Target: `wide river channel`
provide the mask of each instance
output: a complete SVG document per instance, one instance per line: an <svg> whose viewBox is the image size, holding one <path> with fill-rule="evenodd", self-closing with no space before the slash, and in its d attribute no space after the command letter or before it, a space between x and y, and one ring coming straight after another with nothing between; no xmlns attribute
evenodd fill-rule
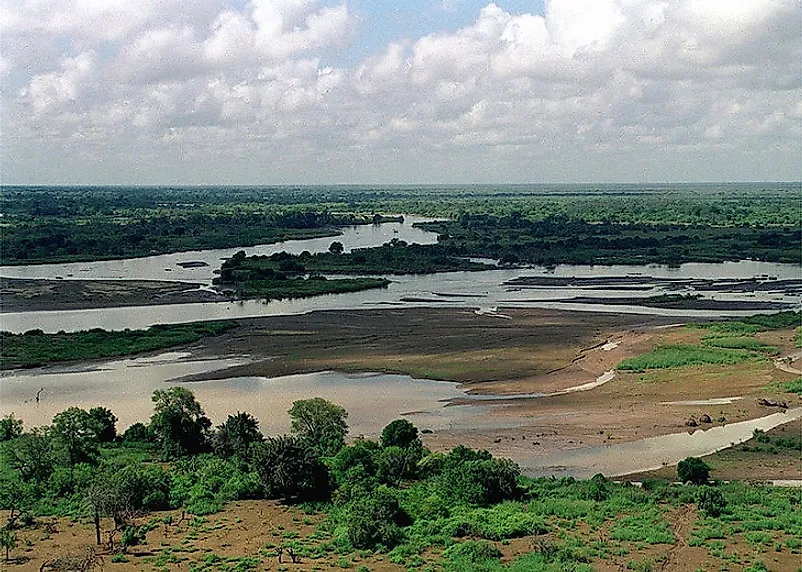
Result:
<svg viewBox="0 0 802 572"><path fill-rule="evenodd" d="M143 328L154 324L306 313L318 310L352 310L409 307L462 307L503 318L504 307L522 307L634 313L683 317L694 316L718 317L751 314L755 311L669 310L636 305L593 304L587 298L630 298L677 292L699 294L712 300L776 302L800 307L799 295L778 288L755 292L717 288L705 292L692 284L693 279L724 283L759 277L780 281L800 279L800 266L746 261L720 264L686 264L676 269L660 266L558 266L554 268L498 269L475 272L392 276L388 289L289 301L257 301L140 306L90 310L0 313L0 329L17 333L37 328L50 332L71 331L99 327L108 329ZM294 399L318 395L341 403L350 413L351 435L376 435L383 425L402 414L424 429L514 428L521 420L487 414L491 408L506 407L484 399L470 405L448 405L451 400L470 398L458 384L394 375L323 372L277 378L231 378L190 384L214 422L221 423L227 414L246 409L258 417L265 434L287 431L286 411ZM85 364L7 371L0 373L0 414L16 413L29 427L47 423L55 413L71 405L86 407L101 405L111 408L120 419L120 427L150 417L152 390L181 383L184 376L220 370L248 362L249 356L227 356L204 361L182 352L167 352L160 355ZM599 471L611 475L658 467L664 463L674 463L690 454L703 455L749 438L754 428L767 430L802 415L802 408L704 431L677 434L602 447L590 447L560 451L550 455L515 459L531 474L568 474L585 477ZM9 278L107 280L164 280L190 282L207 289L221 261L241 249L233 248L99 262L0 268L0 276ZM436 235L411 226L422 218L407 215L403 223L348 227L336 238L301 240L244 248L248 254L319 252L327 250L333 240L342 242L346 250L380 245L394 238L416 243L435 243ZM616 277L609 286L591 287L568 284L540 287L515 287L507 282L524 277L577 278ZM203 262L207 266L183 267L183 262ZM564 300L580 296L585 301L573 303ZM537 419L527 419L526 424L537 424Z"/></svg>
<svg viewBox="0 0 802 572"><path fill-rule="evenodd" d="M16 333L38 328L46 332L73 331L94 328L114 330L142 328L157 324L295 314L321 310L348 310L408 307L467 307L490 314L502 307L524 307L659 315L683 317L719 317L754 314L755 310L690 310L655 308L638 305L595 304L587 298L627 298L652 296L672 292L699 294L708 299L735 302L772 302L800 306L800 298L781 289L752 292L718 290L706 291L693 288L692 280L731 281L764 276L779 280L800 280L800 266L741 260L742 262L685 264L677 268L662 266L596 266L560 265L553 268L497 269L474 272L454 272L425 275L387 276L392 282L389 288L303 299L265 302L260 300L164 305L61 311L0 313L0 329ZM223 259L231 257L240 247L220 250L205 250L141 258L84 263L22 266L0 266L0 276L11 278L105 280L164 280L196 283L198 288L208 288ZM437 235L414 227L414 223L430 219L406 215L404 222L345 227L339 237L289 241L245 248L247 253L268 255L283 251L294 253L326 251L333 240L342 242L346 250L382 245L394 238L412 243L436 243ZM592 287L565 285L542 287L516 287L507 283L523 277L582 278L615 277L618 281L608 287ZM203 262L206 266L186 268L180 264L187 262ZM575 303L565 300L578 297L584 301ZM632 284L619 280L630 277Z"/></svg>

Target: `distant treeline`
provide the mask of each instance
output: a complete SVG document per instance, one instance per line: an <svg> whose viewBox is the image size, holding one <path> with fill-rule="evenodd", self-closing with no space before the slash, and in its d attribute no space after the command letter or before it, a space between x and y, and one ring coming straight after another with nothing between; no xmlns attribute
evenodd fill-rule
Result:
<svg viewBox="0 0 802 572"><path fill-rule="evenodd" d="M743 227L690 226L673 224L617 223L607 222L593 223L574 217L554 215L541 220L531 220L514 212L508 215L463 214L455 220L427 223L420 226L440 234L438 247L443 255L495 258L506 264L522 263L552 265L564 263L575 264L643 264L654 263L676 265L688 262L715 262L746 259L791 263L800 263L799 245L802 241L802 231L799 226L763 228Z"/></svg>

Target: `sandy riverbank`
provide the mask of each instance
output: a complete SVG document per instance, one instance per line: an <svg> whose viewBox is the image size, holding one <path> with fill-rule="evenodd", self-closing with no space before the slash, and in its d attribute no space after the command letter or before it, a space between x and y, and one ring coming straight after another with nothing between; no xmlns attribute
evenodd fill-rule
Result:
<svg viewBox="0 0 802 572"><path fill-rule="evenodd" d="M70 310L152 305L226 301L227 297L207 289L201 289L198 284L162 281L96 280L45 280L0 278L0 312L21 312Z"/></svg>

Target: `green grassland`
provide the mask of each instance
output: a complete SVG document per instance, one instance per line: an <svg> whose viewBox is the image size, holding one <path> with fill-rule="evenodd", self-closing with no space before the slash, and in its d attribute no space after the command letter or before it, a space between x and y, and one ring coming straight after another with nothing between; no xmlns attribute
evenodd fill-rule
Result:
<svg viewBox="0 0 802 572"><path fill-rule="evenodd" d="M48 334L38 330L32 330L22 334L14 334L7 332L0 332L0 346L2 350L0 357L0 368L7 369L22 367L33 367L56 362L116 357L157 350L198 341L204 337L218 335L236 326L235 322L212 321L172 325L156 325L144 330L107 331L102 329L64 333Z"/></svg>
<svg viewBox="0 0 802 572"><path fill-rule="evenodd" d="M659 346L646 353L623 360L617 367L622 370L643 371L650 369L662 369L706 365L729 365L747 361L760 361L779 354L778 348L754 338L754 334L764 331L792 327L798 324L802 316L801 312L782 312L775 314L757 315L730 321L688 324L687 328L710 332L702 337L698 344L690 345L667 345Z"/></svg>

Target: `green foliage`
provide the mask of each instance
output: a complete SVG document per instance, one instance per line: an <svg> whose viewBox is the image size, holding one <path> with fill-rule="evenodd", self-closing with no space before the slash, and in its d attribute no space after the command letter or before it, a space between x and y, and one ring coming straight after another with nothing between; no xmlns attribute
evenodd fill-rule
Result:
<svg viewBox="0 0 802 572"><path fill-rule="evenodd" d="M307 441L320 456L333 456L344 446L348 428L346 421L348 413L344 408L319 397L309 399L294 401L288 412L291 419L291 431Z"/></svg>
<svg viewBox="0 0 802 572"><path fill-rule="evenodd" d="M697 493L697 500L698 508L703 511L708 515L712 517L719 517L726 507L726 501L721 491L715 488L707 486L701 486Z"/></svg>
<svg viewBox="0 0 802 572"><path fill-rule="evenodd" d="M394 484L398 484L401 480L413 478L417 475L417 465L423 455L423 448L417 440L417 446L413 445L404 448L399 446L390 446L384 447L379 454L377 462L378 466L377 476L382 482Z"/></svg>
<svg viewBox="0 0 802 572"><path fill-rule="evenodd" d="M493 459L486 451L476 452L464 448L456 447L446 458L440 480L442 494L448 498L474 504L486 505L516 498L520 493L517 482L521 469L509 459Z"/></svg>
<svg viewBox="0 0 802 572"><path fill-rule="evenodd" d="M111 478L115 493L120 503L134 510L164 510L170 507L171 475L159 465L153 464L134 464L127 465L115 471Z"/></svg>
<svg viewBox="0 0 802 572"><path fill-rule="evenodd" d="M640 512L617 519L610 532L610 537L616 540L635 542L645 542L649 544L673 544L675 540L670 523L661 513L657 507L652 506L644 509Z"/></svg>
<svg viewBox="0 0 802 572"><path fill-rule="evenodd" d="M218 427L213 439L213 448L215 453L225 458L237 456L245 461L249 458L250 447L255 443L265 440L259 429L258 421L251 414L238 412L234 415L229 415L224 423Z"/></svg>
<svg viewBox="0 0 802 572"><path fill-rule="evenodd" d="M23 432L23 421L14 417L13 412L0 419L0 442L4 442L21 436Z"/></svg>
<svg viewBox="0 0 802 572"><path fill-rule="evenodd" d="M5 560L8 561L9 557L10 550L16 548L17 538L15 533L7 528L8 527L0 528L0 548L5 548Z"/></svg>
<svg viewBox="0 0 802 572"><path fill-rule="evenodd" d="M383 428L380 441L382 447L390 447L392 446L404 448L409 447L419 441L418 436L418 429L410 422L404 419L398 419L393 421Z"/></svg>
<svg viewBox="0 0 802 572"><path fill-rule="evenodd" d="M195 454L207 450L210 429L212 424L195 398L193 393L185 388L176 386L165 390L155 390L152 396L152 400L155 405L155 411L150 420L150 427L156 437L165 458L175 458L185 455Z"/></svg>
<svg viewBox="0 0 802 572"><path fill-rule="evenodd" d="M497 561L501 558L502 554L495 544L485 541L471 541L467 541L455 544L445 550L443 553L444 558L454 565L463 566L475 566L488 563L486 561Z"/></svg>
<svg viewBox="0 0 802 572"><path fill-rule="evenodd" d="M400 525L405 523L407 517L400 507L395 493L390 489L384 486L380 486L372 493L360 496L353 500L347 508L346 515L347 534L352 545L356 548L372 549L381 546L388 548L395 546L401 539L403 535Z"/></svg>
<svg viewBox="0 0 802 572"><path fill-rule="evenodd" d="M709 479L710 467L702 460L695 457L688 457L678 463L677 470L678 479L684 483L689 482L698 485L706 483Z"/></svg>
<svg viewBox="0 0 802 572"><path fill-rule="evenodd" d="M32 432L24 434L20 437L8 443L5 451L8 462L19 474L24 481L31 481L41 483L46 482L50 475L61 462L61 456L54 445L54 441L47 429L35 428Z"/></svg>
<svg viewBox="0 0 802 572"><path fill-rule="evenodd" d="M146 529L142 527L127 526L123 531L121 537L121 544L124 549L146 543Z"/></svg>
<svg viewBox="0 0 802 572"><path fill-rule="evenodd" d="M649 369L660 369L704 365L715 365L734 364L759 358L759 354L747 350L679 345L672 345L668 346L660 346L645 354L623 360L616 368L626 370L643 371Z"/></svg>
<svg viewBox="0 0 802 572"><path fill-rule="evenodd" d="M141 422L136 422L127 428L123 434L122 437L123 442L127 444L140 444L155 443L157 438L155 434L149 426Z"/></svg>
<svg viewBox="0 0 802 572"><path fill-rule="evenodd" d="M118 419L109 409L102 407L94 407L89 410L89 415L95 422L98 428L97 436L99 443L109 443L115 440L116 436L116 423Z"/></svg>
<svg viewBox="0 0 802 572"><path fill-rule="evenodd" d="M256 444L252 448L253 464L260 478L268 497L281 499L286 502L300 502L326 499L330 493L328 472L306 439L288 436L269 437L265 442Z"/></svg>
<svg viewBox="0 0 802 572"><path fill-rule="evenodd" d="M63 447L66 452L70 467L82 462L95 463L99 455L99 441L98 434L102 431L103 427L90 413L77 407L71 407L54 416L51 434L59 446Z"/></svg>
<svg viewBox="0 0 802 572"><path fill-rule="evenodd" d="M703 344L710 347L729 349L741 349L764 353L770 355L779 355L779 348L764 343L752 337L726 337L716 336L714 337L707 337L703 340Z"/></svg>
<svg viewBox="0 0 802 572"><path fill-rule="evenodd" d="M592 500L600 502L606 500L610 497L609 482L602 474L598 473L592 477L588 483L588 498Z"/></svg>
<svg viewBox="0 0 802 572"><path fill-rule="evenodd" d="M787 392L791 393L802 394L802 377L793 380L788 382L783 383L783 389Z"/></svg>
<svg viewBox="0 0 802 572"><path fill-rule="evenodd" d="M14 334L4 331L0 331L0 345L4 349L0 358L0 366L4 369L20 367L31 367L55 362L115 357L156 350L194 342L207 336L218 335L236 326L235 322L201 322L173 325L156 325L144 330L108 331L101 329L64 333L47 334L39 330L32 330L22 334Z"/></svg>

